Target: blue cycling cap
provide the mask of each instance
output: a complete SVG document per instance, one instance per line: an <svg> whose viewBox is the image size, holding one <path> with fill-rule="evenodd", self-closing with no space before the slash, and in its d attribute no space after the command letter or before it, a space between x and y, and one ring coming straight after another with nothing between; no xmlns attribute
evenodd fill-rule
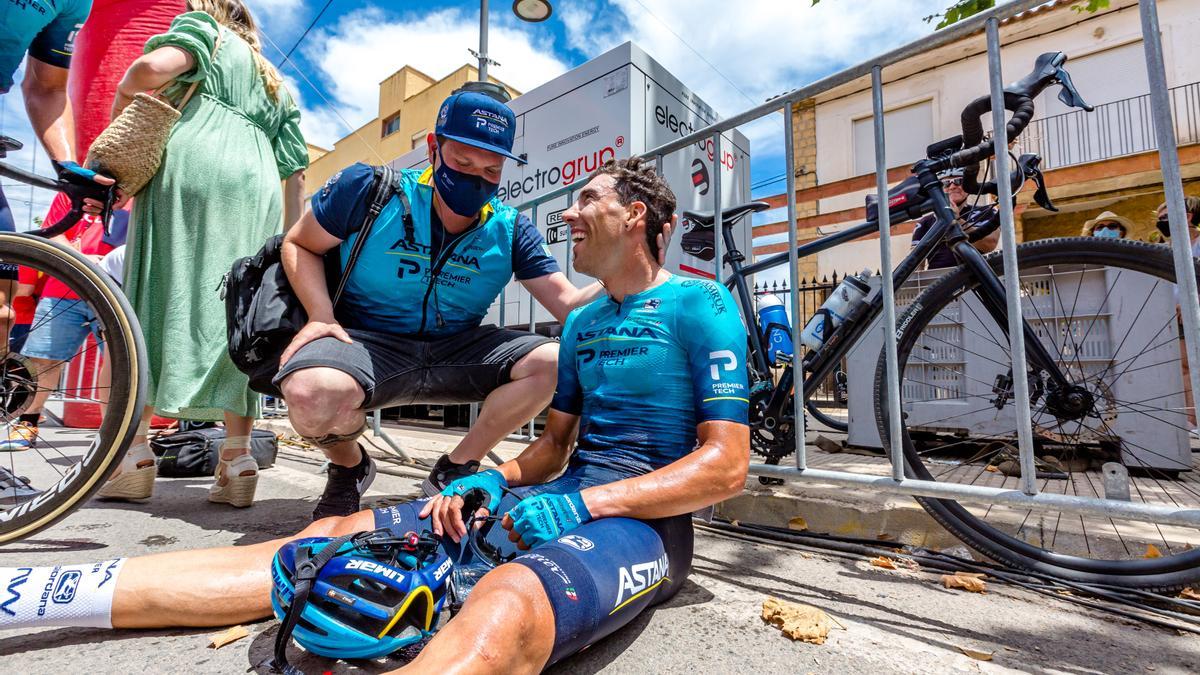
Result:
<svg viewBox="0 0 1200 675"><path fill-rule="evenodd" d="M436 135L499 154L524 165L526 161L512 153L516 131L516 116L507 105L484 93L471 91L461 91L451 95L443 102L439 112L435 129Z"/></svg>

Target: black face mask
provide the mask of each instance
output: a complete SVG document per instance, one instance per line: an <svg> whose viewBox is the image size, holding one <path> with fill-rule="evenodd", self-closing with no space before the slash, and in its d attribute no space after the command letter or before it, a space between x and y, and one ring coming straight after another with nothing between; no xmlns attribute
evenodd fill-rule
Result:
<svg viewBox="0 0 1200 675"><path fill-rule="evenodd" d="M1167 218L1163 218L1156 221L1156 227L1165 238L1170 238L1171 234L1170 233L1169 221Z"/></svg>

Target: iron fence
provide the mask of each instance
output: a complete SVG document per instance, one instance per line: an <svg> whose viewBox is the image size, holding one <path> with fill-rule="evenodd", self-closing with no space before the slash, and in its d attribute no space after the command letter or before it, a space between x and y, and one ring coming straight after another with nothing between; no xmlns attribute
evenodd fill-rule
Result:
<svg viewBox="0 0 1200 675"><path fill-rule="evenodd" d="M1158 150L1152 95L1147 94L1095 106L1094 112L1074 111L1033 120L1018 142L1019 151L1042 155L1043 169L1059 168ZM1178 146L1200 142L1200 83L1191 83L1169 89L1167 98Z"/></svg>

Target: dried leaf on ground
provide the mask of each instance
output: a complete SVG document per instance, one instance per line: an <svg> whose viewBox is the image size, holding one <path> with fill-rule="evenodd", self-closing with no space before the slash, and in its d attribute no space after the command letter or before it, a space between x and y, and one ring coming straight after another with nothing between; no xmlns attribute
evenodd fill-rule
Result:
<svg viewBox="0 0 1200 675"><path fill-rule="evenodd" d="M986 591L986 584L982 578L983 574L973 573L957 572L952 575L941 575L941 581L943 586L948 589L962 589L970 592L983 593Z"/></svg>
<svg viewBox="0 0 1200 675"><path fill-rule="evenodd" d="M1143 557L1147 559L1159 558L1163 556L1162 555L1158 548L1153 544L1147 544L1147 549Z"/></svg>
<svg viewBox="0 0 1200 675"><path fill-rule="evenodd" d="M982 651L960 646L957 647L961 652L970 657L982 661L991 661L993 658L994 652L988 652Z"/></svg>
<svg viewBox="0 0 1200 675"><path fill-rule="evenodd" d="M986 471L995 473L1000 471L1000 469L995 465L988 464L985 468Z"/></svg>
<svg viewBox="0 0 1200 675"><path fill-rule="evenodd" d="M897 569L896 563L891 559L884 556L879 556L870 560L871 565L887 569L893 570Z"/></svg>
<svg viewBox="0 0 1200 675"><path fill-rule="evenodd" d="M1179 597L1181 598L1193 600L1200 600L1200 592L1190 587L1186 587L1180 592Z"/></svg>
<svg viewBox="0 0 1200 675"><path fill-rule="evenodd" d="M238 625L230 628L220 633L211 635L209 647L214 649L218 649L231 643L249 636L249 632L244 626Z"/></svg>
<svg viewBox="0 0 1200 675"><path fill-rule="evenodd" d="M762 619L780 628L783 634L793 639L820 645L824 643L831 627L831 618L822 610L813 606L773 598L769 598L762 603Z"/></svg>
<svg viewBox="0 0 1200 675"><path fill-rule="evenodd" d="M804 531L808 529L808 525L805 519L800 516L792 517L788 522L788 529Z"/></svg>

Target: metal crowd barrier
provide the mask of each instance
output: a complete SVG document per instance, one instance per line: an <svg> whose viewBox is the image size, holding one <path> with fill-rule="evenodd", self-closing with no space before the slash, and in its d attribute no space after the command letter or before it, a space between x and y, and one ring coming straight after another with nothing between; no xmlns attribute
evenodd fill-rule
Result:
<svg viewBox="0 0 1200 675"><path fill-rule="evenodd" d="M1020 470L1020 490L910 479L904 476L896 339L895 295L891 275L890 225L888 209L878 209L884 310L882 325L886 363L887 403L893 441L887 449L893 475L885 477L807 468L803 406L802 378L797 378L794 413L796 422L795 468L752 463L750 474L791 480L870 488L886 493L953 499L978 504L1011 506L1034 511L1058 511L1200 528L1200 510L1153 504L1038 492L1027 379L1014 377ZM1001 67L999 22L1044 4L1044 0L1014 0L868 61L792 91L645 153L661 167L663 157L697 142L711 139L715 156L721 157L722 133L777 112L783 114L790 273L797 273L797 218L792 107L816 95L867 76L871 79L876 167L876 188L880 204L886 204L888 188L884 136L883 68L960 40L982 29L986 37L993 120L996 176L1010 175ZM1188 362L1200 364L1200 301L1193 272L1175 131L1171 116L1156 1L1141 0L1139 7L1156 135L1169 211L1173 255L1180 291ZM1015 373L1023 371L1025 352L1017 266L1012 191L1007 181L998 181L1005 286ZM536 212L539 205L570 195L585 182L579 181L517 206L518 210ZM802 320L796 283L789 290L792 313L792 343L799 346ZM721 171L715 171L711 179L715 205L723 204ZM1200 392L1200 368L1190 368L1190 387ZM715 259L721 262L724 256L722 236L715 236ZM795 373L803 372L799 348L792 357ZM717 206L714 231L722 232L722 213ZM717 264L717 280L721 280L722 264Z"/></svg>

